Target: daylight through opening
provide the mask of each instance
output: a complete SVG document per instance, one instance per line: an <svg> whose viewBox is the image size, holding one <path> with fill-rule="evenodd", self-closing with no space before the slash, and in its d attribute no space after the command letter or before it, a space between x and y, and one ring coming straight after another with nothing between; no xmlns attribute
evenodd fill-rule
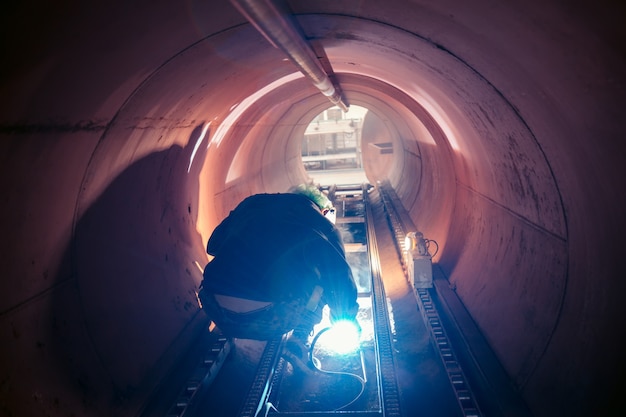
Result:
<svg viewBox="0 0 626 417"><path fill-rule="evenodd" d="M362 183L367 181L364 173L361 149L361 143L363 122L368 110L361 106L351 105L348 112L344 112L337 106L331 107L318 114L309 124L302 139L301 153L303 165L311 181L321 185Z"/></svg>

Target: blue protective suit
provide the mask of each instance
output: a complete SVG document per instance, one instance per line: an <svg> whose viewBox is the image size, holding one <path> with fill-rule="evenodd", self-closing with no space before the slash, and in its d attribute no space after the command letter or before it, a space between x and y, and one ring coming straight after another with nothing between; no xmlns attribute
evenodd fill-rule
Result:
<svg viewBox="0 0 626 417"><path fill-rule="evenodd" d="M350 267L346 261L340 233L311 200L303 195L287 194L257 194L244 199L215 229L208 242L207 252L215 257L206 265L200 296L203 307L209 316L225 334L234 337L264 340L278 336L296 328L311 329L321 318L321 308L328 303L332 319L355 319L358 308L356 288ZM251 300L247 311L236 311L224 302L225 297L243 307L245 300Z"/></svg>

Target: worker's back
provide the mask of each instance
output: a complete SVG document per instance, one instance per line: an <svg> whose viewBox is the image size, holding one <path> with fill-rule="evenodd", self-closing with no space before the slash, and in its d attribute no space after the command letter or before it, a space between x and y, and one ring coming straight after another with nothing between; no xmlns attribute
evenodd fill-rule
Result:
<svg viewBox="0 0 626 417"><path fill-rule="evenodd" d="M323 288L324 301L337 311L349 309L351 315L356 313L356 289L350 268L346 261L339 232L310 199L298 194L257 194L243 200L214 231L207 245L207 252L215 257L205 268L203 288L215 294L274 303L295 301L307 302L317 286Z"/></svg>

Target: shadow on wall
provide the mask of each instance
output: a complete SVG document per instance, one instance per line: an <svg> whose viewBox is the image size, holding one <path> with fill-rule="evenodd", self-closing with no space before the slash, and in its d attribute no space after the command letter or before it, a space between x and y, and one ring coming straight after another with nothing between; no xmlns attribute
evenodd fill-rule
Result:
<svg viewBox="0 0 626 417"><path fill-rule="evenodd" d="M168 150L151 154L135 162L119 175L76 223L73 246L66 249L64 260L73 259L73 286L54 299L50 316L50 340L54 341L54 352L57 357L61 375L78 401L93 414L111 415L116 411L135 406L131 403L142 399L132 397L143 384L149 384L166 369L159 369L159 361L167 350L199 311L195 292L203 275L200 268L206 261L204 246L196 227L200 163L194 164L188 174L189 162L202 129L202 125L195 128L186 147L173 146ZM201 162L205 155L197 154L194 159Z"/></svg>

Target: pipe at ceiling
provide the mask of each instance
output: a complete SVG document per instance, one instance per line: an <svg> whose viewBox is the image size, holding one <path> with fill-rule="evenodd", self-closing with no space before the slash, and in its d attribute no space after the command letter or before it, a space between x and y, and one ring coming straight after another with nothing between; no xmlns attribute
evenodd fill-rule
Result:
<svg viewBox="0 0 626 417"><path fill-rule="evenodd" d="M338 88L332 82L311 47L296 28L294 23L287 18L285 13L281 12L272 0L231 0L231 2L240 13L275 47L282 50L298 68L313 84L324 95L335 105L341 108L345 113L349 108L342 98Z"/></svg>

